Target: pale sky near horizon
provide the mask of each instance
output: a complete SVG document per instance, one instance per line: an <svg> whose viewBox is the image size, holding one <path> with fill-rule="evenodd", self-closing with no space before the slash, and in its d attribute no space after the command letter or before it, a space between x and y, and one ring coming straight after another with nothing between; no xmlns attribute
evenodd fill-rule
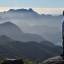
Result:
<svg viewBox="0 0 64 64"><path fill-rule="evenodd" d="M3 11L5 11L11 8L32 8L39 13L44 13L49 14L47 13L52 14L54 14L52 13L57 14L61 14L64 9L64 0L0 0L0 12Z"/></svg>

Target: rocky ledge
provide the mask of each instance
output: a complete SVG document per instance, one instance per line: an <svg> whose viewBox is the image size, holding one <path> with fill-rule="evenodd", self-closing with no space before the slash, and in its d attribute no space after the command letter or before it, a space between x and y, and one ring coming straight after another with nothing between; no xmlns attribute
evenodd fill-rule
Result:
<svg viewBox="0 0 64 64"><path fill-rule="evenodd" d="M60 56L55 56L57 57L50 58L44 61L42 64L64 64L64 61L62 57Z"/></svg>

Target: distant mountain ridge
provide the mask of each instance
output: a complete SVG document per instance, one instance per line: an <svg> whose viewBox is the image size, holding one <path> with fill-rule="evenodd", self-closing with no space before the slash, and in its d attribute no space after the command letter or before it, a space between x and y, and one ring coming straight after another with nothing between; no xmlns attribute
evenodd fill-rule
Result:
<svg viewBox="0 0 64 64"><path fill-rule="evenodd" d="M61 15L55 15L43 14L39 14L32 9L31 8L29 9L11 9L7 11L0 13L0 20L1 22L5 22L9 21L13 23L14 23L19 26L20 30L26 33L32 33L40 35L40 36L45 38L46 39L56 44L57 46L59 44L60 46L62 41L61 37L62 39L61 35L62 31L61 33L61 25L62 21L61 23L63 16Z"/></svg>
<svg viewBox="0 0 64 64"><path fill-rule="evenodd" d="M20 30L18 26L10 22L7 22L0 24L0 36L5 35L13 39L13 40L20 41L24 41L25 42L30 41L34 41L39 42L44 40L42 37L36 34L24 33L24 32Z"/></svg>
<svg viewBox="0 0 64 64"><path fill-rule="evenodd" d="M11 9L7 11L9 12L36 12L32 9L31 8L27 9Z"/></svg>

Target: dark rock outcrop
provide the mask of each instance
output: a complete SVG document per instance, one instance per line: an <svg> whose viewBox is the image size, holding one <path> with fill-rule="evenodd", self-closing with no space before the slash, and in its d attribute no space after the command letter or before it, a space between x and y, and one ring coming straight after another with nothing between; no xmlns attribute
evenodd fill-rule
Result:
<svg viewBox="0 0 64 64"><path fill-rule="evenodd" d="M62 57L60 56L56 56L58 57L49 58L49 59L44 61L43 64L64 64L64 61Z"/></svg>

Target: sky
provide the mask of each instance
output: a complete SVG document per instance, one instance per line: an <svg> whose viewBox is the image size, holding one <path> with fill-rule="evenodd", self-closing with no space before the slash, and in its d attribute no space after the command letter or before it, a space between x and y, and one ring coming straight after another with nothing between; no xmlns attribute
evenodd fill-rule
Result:
<svg viewBox="0 0 64 64"><path fill-rule="evenodd" d="M64 10L64 0L0 0L0 11L3 11L7 10L11 8L32 8L39 13L49 13L49 14L53 13L57 14L61 14L62 10Z"/></svg>

